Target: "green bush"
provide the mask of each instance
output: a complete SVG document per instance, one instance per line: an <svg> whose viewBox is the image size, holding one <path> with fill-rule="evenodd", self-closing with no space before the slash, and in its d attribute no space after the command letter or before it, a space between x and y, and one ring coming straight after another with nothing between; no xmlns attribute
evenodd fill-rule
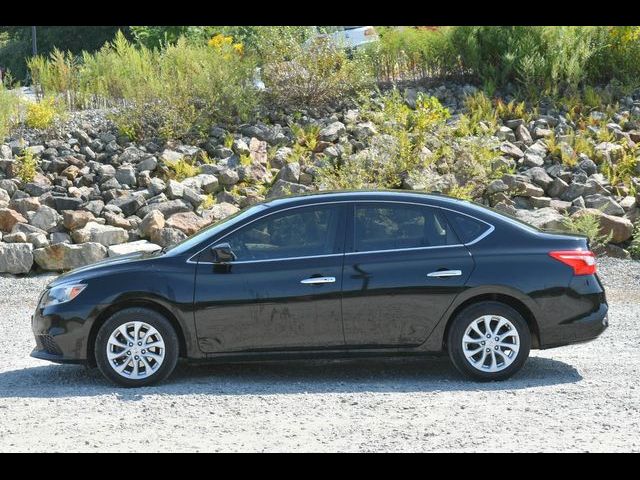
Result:
<svg viewBox="0 0 640 480"><path fill-rule="evenodd" d="M64 114L64 105L53 96L48 96L37 102L31 102L27 104L26 109L25 123L29 128L44 129L50 128L56 118L61 118Z"/></svg>
<svg viewBox="0 0 640 480"><path fill-rule="evenodd" d="M265 50L260 51L264 62L262 70L262 78L267 88L267 95L270 102L277 107L316 108L335 105L364 90L373 87L374 80L369 64L364 55L355 54L351 59L344 50L323 39L319 39L306 44L299 44L294 41L284 42L270 53Z"/></svg>
<svg viewBox="0 0 640 480"><path fill-rule="evenodd" d="M214 120L233 122L247 117L257 104L257 93L251 84L255 63L251 57L244 54L240 45L231 41L230 37L218 38L224 41L196 44L192 44L182 37L164 49L150 49L144 46L138 47L130 42L120 32L114 40L94 54L84 52L81 59L56 51L47 59L38 56L30 62L30 68L45 92L65 93L72 107L82 107L105 101L110 104L123 106L116 121L121 130L136 138L152 133L167 138L182 135L193 130L203 130Z"/></svg>
<svg viewBox="0 0 640 480"><path fill-rule="evenodd" d="M4 138L9 135L12 128L18 121L20 101L18 96L12 92L5 90L4 86L0 83L0 141L3 141Z"/></svg>
<svg viewBox="0 0 640 480"><path fill-rule="evenodd" d="M450 37L455 27L446 27L435 29L427 29L378 27L380 39L379 43L373 43L367 48L368 57L372 64L378 80L384 82L394 82L402 80L418 81L428 78L440 78L461 76L465 73L458 54L454 49Z"/></svg>
<svg viewBox="0 0 640 480"><path fill-rule="evenodd" d="M23 183L27 183L32 181L37 173L38 159L34 155L31 150L27 148L28 149L24 149L22 155L17 157L16 162L17 172L16 170L16 175Z"/></svg>
<svg viewBox="0 0 640 480"><path fill-rule="evenodd" d="M585 212L580 213L582 214L572 216L566 215L564 219L564 224L568 231L580 234L585 235L590 239L590 248L597 253L609 243L612 238L613 232L611 232L607 235L602 234L600 231L600 223L598 215Z"/></svg>

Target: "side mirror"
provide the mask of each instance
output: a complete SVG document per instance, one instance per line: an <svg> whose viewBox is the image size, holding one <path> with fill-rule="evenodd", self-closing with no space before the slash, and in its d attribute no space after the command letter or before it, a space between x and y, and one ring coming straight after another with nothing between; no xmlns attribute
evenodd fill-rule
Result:
<svg viewBox="0 0 640 480"><path fill-rule="evenodd" d="M230 243L222 243L211 247L211 251L213 255L215 263L228 263L236 260L236 256L233 252L229 244Z"/></svg>

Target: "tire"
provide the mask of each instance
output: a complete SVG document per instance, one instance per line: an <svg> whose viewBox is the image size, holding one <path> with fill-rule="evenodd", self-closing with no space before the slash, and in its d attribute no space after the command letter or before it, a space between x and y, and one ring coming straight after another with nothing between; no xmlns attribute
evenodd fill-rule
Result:
<svg viewBox="0 0 640 480"><path fill-rule="evenodd" d="M468 378L478 381L497 381L507 379L521 369L529 355L531 344L531 335L527 322L515 309L503 303L492 301L484 301L468 306L454 318L447 337L447 349L451 360L456 369ZM486 319L489 319L491 337L487 339ZM470 354L478 349L478 353Z"/></svg>
<svg viewBox="0 0 640 480"><path fill-rule="evenodd" d="M171 323L161 314L151 309L134 307L115 312L99 329L95 342L95 357L98 368L109 381L124 387L139 387L152 385L164 380L174 371L179 355L179 343L177 335ZM138 342L133 341L137 331ZM150 345L145 350L145 345ZM122 370L121 374L116 370Z"/></svg>

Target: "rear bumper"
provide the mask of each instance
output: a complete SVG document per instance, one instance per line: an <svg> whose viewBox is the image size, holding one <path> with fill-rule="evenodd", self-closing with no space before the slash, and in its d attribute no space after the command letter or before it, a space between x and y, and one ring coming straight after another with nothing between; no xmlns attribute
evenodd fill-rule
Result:
<svg viewBox="0 0 640 480"><path fill-rule="evenodd" d="M608 304L602 303L596 311L584 316L563 322L540 333L543 341L540 348L545 349L572 344L587 342L595 339L608 328L609 323L608 318Z"/></svg>
<svg viewBox="0 0 640 480"><path fill-rule="evenodd" d="M70 358L66 358L62 355L54 354L48 352L44 350L39 350L37 346L31 353L30 356L37 359L49 361L54 363L63 364L85 364L87 360Z"/></svg>

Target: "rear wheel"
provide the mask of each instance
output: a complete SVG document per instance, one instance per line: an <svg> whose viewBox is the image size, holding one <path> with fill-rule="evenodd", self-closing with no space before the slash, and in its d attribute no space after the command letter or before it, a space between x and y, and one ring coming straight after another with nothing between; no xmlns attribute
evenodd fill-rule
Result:
<svg viewBox="0 0 640 480"><path fill-rule="evenodd" d="M102 374L114 383L127 387L149 386L165 379L173 372L178 359L179 347L177 335L169 321L162 315L156 311L144 308L128 308L115 313L102 325L96 338L95 347L96 363Z"/></svg>
<svg viewBox="0 0 640 480"><path fill-rule="evenodd" d="M514 309L502 303L486 301L471 305L457 315L449 331L447 342L448 352L453 364L461 373L470 378L481 381L504 380L520 370L528 357L531 345L531 337L528 325L522 316Z"/></svg>

